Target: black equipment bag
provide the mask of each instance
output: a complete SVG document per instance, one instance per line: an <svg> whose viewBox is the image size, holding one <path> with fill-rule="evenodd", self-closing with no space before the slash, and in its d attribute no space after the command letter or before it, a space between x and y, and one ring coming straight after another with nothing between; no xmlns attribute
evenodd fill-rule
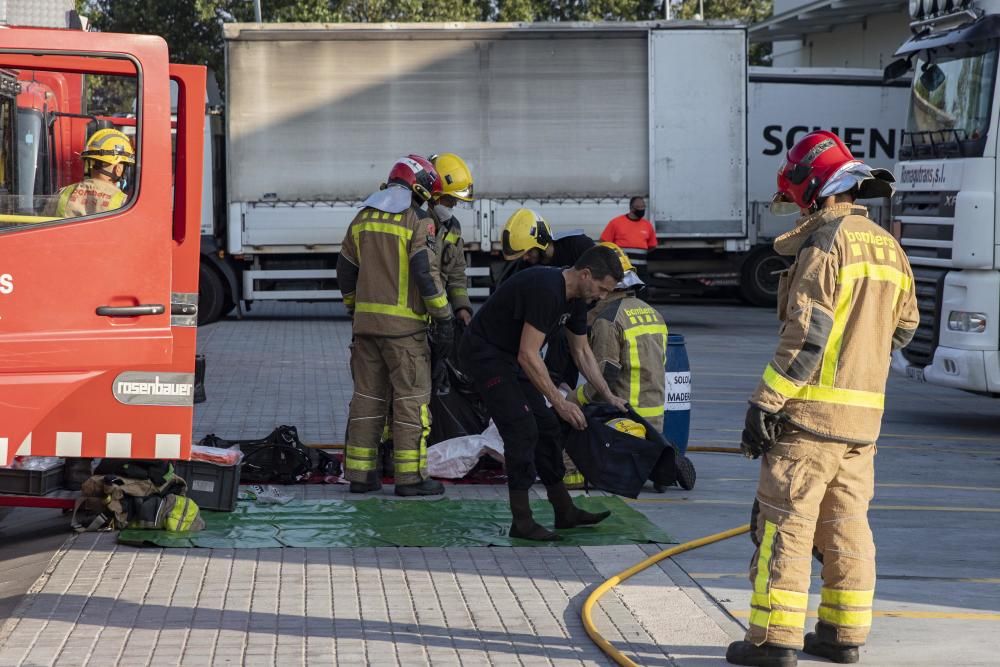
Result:
<svg viewBox="0 0 1000 667"><path fill-rule="evenodd" d="M621 496L636 498L647 480L653 476L655 470L673 471L675 467L675 449L655 428L631 409L625 415L609 404L593 403L582 407L588 426L587 430L579 431L564 424L564 448L590 486ZM644 439L617 430L605 423L616 418L629 418L645 427L647 435Z"/></svg>
<svg viewBox="0 0 1000 667"><path fill-rule="evenodd" d="M429 409L431 413L431 432L428 444L432 445L449 439L471 435L479 435L485 431L489 423L489 414L471 378L460 370L458 355L459 343L465 331L465 327L460 320L455 320L455 342L449 356L444 362L447 368L447 383L443 390L432 392Z"/></svg>
<svg viewBox="0 0 1000 667"><path fill-rule="evenodd" d="M308 447L300 441L295 426L281 425L265 438L256 440L225 440L211 433L201 440L199 445L223 448L238 447L244 455L241 465L240 477L242 483L267 483L290 484L303 481L313 474L328 475L340 475L342 471L340 460L321 450Z"/></svg>

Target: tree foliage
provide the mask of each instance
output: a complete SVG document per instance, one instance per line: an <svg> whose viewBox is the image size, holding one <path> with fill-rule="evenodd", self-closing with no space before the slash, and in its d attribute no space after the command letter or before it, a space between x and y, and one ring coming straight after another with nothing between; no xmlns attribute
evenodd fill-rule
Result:
<svg viewBox="0 0 1000 667"><path fill-rule="evenodd" d="M664 15L663 0L469 0L461 3L450 0L260 0L264 22L421 22L476 21L530 22L537 21L628 21L662 19ZM78 11L89 19L93 28L102 31L161 35L169 44L172 61L209 65L222 83L223 55L222 23L227 22L249 22L254 20L254 0L77 0ZM772 0L704 0L705 19L734 19L749 23L761 20L771 14ZM671 0L674 18L693 19L699 8L698 0ZM765 62L770 52L758 48L752 55L753 62Z"/></svg>

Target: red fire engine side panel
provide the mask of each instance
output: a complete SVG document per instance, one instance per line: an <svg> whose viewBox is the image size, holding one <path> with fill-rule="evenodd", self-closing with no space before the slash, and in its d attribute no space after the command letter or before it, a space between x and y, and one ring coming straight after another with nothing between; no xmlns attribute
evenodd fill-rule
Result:
<svg viewBox="0 0 1000 667"><path fill-rule="evenodd" d="M155 37L75 32L59 33L58 53L52 52L52 31L11 29L0 31L0 68L139 75L141 95L136 139L139 164L135 190L126 206L113 212L71 220L0 229L0 275L10 276L13 289L0 296L0 463L8 462L15 454L144 458L189 458L193 394L194 327L182 316L172 315L172 303L188 301L197 291L197 248L187 248L199 241L196 231L182 241L174 240L169 72L165 42ZM190 215L191 203L199 201L200 181L185 171L176 184L186 220L198 230L198 214ZM102 307L163 306L160 313L130 317L109 317L96 312ZM201 165L201 132L184 134L185 164ZM188 116L194 101L182 111L188 131L203 122L204 102L196 114ZM204 95L204 77L201 73L201 100Z"/></svg>

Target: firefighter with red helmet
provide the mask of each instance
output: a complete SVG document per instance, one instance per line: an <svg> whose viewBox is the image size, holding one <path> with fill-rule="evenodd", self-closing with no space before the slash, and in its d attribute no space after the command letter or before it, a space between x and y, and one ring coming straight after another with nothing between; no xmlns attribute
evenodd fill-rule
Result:
<svg viewBox="0 0 1000 667"><path fill-rule="evenodd" d="M785 667L797 664L797 649L841 663L856 662L870 630L875 579L875 548L866 513L874 491L874 446L879 435L891 353L911 341L918 323L913 274L906 256L895 239L867 217L867 209L854 203L858 199L890 197L893 175L858 161L835 134L820 130L806 136L790 150L778 174L778 191L772 203L774 213L802 213L794 229L775 240L776 252L796 259L779 283L778 312L782 327L776 352L750 402L741 444L747 456L761 459L754 538L757 549L751 563L751 612L746 640L730 644L726 658L732 664ZM804 637L813 548L822 560L821 602L815 631Z"/></svg>
<svg viewBox="0 0 1000 667"><path fill-rule="evenodd" d="M442 181L431 162L420 156L409 155L396 161L383 188L369 196L349 227L337 263L338 280L346 307L353 320L353 342L351 358L354 391L350 406L344 469L352 492L363 493L381 488L377 451L387 417L391 412L394 447L395 494L402 496L435 495L445 492L442 485L428 476L426 454L430 425L431 369L427 325L429 315L434 345L450 349L453 335L452 312L434 266L437 260L432 251L437 230L433 220L422 207L441 191Z"/></svg>

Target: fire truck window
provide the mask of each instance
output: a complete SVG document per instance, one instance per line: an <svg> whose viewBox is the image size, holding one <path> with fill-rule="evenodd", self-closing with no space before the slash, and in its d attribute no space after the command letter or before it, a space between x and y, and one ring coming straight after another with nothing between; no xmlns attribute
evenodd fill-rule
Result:
<svg viewBox="0 0 1000 667"><path fill-rule="evenodd" d="M137 112L137 78L127 76L34 70L0 69L0 233L14 229L65 222L114 212L128 206L135 190L140 152L136 144Z"/></svg>

